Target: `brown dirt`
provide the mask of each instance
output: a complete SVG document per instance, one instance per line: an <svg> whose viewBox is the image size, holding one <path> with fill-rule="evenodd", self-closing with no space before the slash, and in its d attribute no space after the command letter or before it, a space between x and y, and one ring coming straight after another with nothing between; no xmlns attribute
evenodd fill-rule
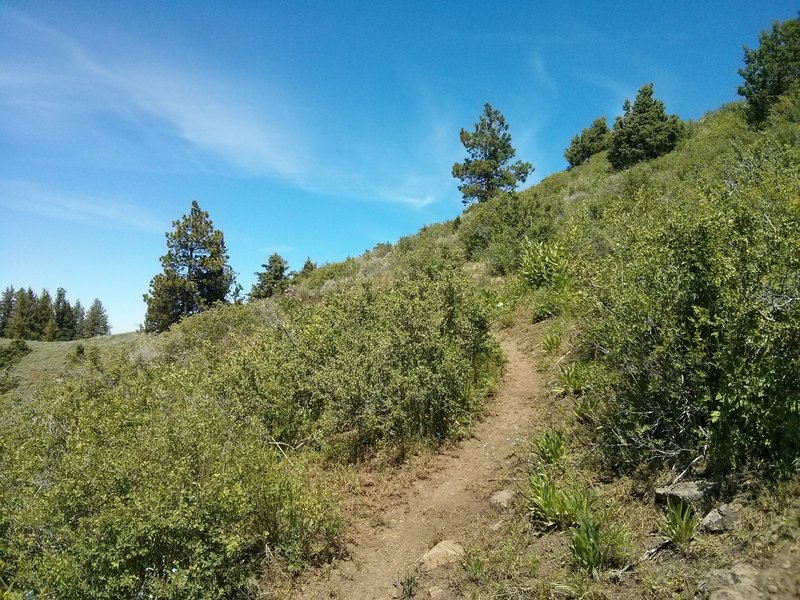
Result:
<svg viewBox="0 0 800 600"><path fill-rule="evenodd" d="M507 361L504 378L482 421L476 425L472 436L445 453L433 457L433 464L412 464L400 469L391 480L375 481L366 474L358 477L348 511L352 518L348 552L349 558L323 573L318 573L300 584L295 598L345 598L350 600L398 597L398 582L414 570L416 562L436 543L444 539L465 540L498 522L501 517L488 501L494 492L510 486L515 464L515 446L524 440L532 423L549 421L555 408L544 391L542 376L536 369L532 359L521 346L521 331L506 330L498 336Z"/></svg>

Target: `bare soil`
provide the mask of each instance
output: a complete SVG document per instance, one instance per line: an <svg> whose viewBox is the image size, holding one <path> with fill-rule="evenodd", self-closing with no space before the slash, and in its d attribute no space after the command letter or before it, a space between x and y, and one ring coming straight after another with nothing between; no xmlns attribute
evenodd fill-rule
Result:
<svg viewBox="0 0 800 600"><path fill-rule="evenodd" d="M475 426L472 436L426 463L424 459L403 467L392 482L378 476L377 482L364 473L353 494L353 506L347 507L352 519L351 533L347 548L349 559L301 584L296 598L343 598L355 600L399 597L402 579L425 577L416 573L416 562L437 542L445 539L464 540L497 523L502 517L488 501L494 492L512 486L517 445L524 442L532 423L549 421L556 409L545 394L542 378L529 354L520 347L519 332L508 330L499 334L500 343L507 358L507 367L502 383L488 406L487 415ZM425 589L420 581L415 584Z"/></svg>

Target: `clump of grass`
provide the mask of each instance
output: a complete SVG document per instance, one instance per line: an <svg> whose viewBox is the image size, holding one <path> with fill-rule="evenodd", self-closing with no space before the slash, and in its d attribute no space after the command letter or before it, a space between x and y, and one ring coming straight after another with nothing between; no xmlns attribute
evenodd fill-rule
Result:
<svg viewBox="0 0 800 600"><path fill-rule="evenodd" d="M589 513L594 503L594 498L588 494L578 491L560 489L547 475L535 473L530 475L526 497L529 503L528 508L532 519L548 527L554 527L564 530L577 522L580 516Z"/></svg>
<svg viewBox="0 0 800 600"><path fill-rule="evenodd" d="M560 346L562 337L560 331L554 331L544 335L541 344L542 352L546 355L550 355L556 352Z"/></svg>
<svg viewBox="0 0 800 600"><path fill-rule="evenodd" d="M416 596L420 584L418 576L415 570L410 570L403 575L398 577L394 582L395 592L394 598L397 600L411 600Z"/></svg>
<svg viewBox="0 0 800 600"><path fill-rule="evenodd" d="M547 428L543 434L533 441L533 449L535 454L542 463L549 464L554 464L559 462L565 455L565 447L564 436L558 429L552 428Z"/></svg>
<svg viewBox="0 0 800 600"><path fill-rule="evenodd" d="M597 397L591 394L586 394L575 398L572 407L573 413L578 421L582 423L598 423L601 407L601 402Z"/></svg>
<svg viewBox="0 0 800 600"><path fill-rule="evenodd" d="M686 544L692 540L696 534L698 523L698 519L696 514L691 506L680 501L674 502L670 500L667 505L667 509L662 519L661 528L666 538L678 546Z"/></svg>
<svg viewBox="0 0 800 600"><path fill-rule="evenodd" d="M477 548L471 548L466 554L462 562L463 567L469 580L474 583L479 583L483 578L486 572L487 562L483 554Z"/></svg>
<svg viewBox="0 0 800 600"><path fill-rule="evenodd" d="M628 542L628 533L623 527L607 525L590 512L579 516L577 525L570 529L570 542L569 546L572 557L576 565L587 570L595 575L603 567L616 565L622 562Z"/></svg>
<svg viewBox="0 0 800 600"><path fill-rule="evenodd" d="M575 362L562 367L560 372L556 379L556 384L553 389L557 394L572 396L581 396L586 389L588 381L589 371L585 363Z"/></svg>

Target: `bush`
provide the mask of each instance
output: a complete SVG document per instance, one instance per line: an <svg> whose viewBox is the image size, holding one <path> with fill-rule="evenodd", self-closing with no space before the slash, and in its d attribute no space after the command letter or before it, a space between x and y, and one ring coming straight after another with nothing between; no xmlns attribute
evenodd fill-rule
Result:
<svg viewBox="0 0 800 600"><path fill-rule="evenodd" d="M120 357L97 366L91 364L77 377L45 389L31 404L4 406L7 417L0 446L0 466L6 476L0 488L0 555L19 588L61 598L100 597L133 597L140 593L169 598L227 597L242 589L270 551L291 566L323 560L335 551L341 523L333 499L314 482L301 463L290 464L273 445L260 422L240 420L214 397L203 393L198 383L204 375L199 370L143 369Z"/></svg>
<svg viewBox="0 0 800 600"><path fill-rule="evenodd" d="M584 291L581 352L604 366L590 388L604 400L612 398L600 430L615 463L632 465L655 459L686 463L707 443L714 463L723 470L749 459L762 459L774 465L786 464L800 454L800 441L795 434L800 423L798 407L800 346L800 270L800 238L796 228L800 182L800 158L797 148L764 144L744 154L720 181L697 188L679 188L668 198L639 194L634 205L616 213L611 230L610 251L585 264L587 278L593 282Z"/></svg>
<svg viewBox="0 0 800 600"><path fill-rule="evenodd" d="M464 213L458 231L458 237L464 248L467 260L485 260L494 274L503 274L515 272L519 265L519 240L526 236L532 240L547 239L552 233L554 225L560 212L560 202L554 194L539 193L530 189L519 194L499 195L484 203L472 206Z"/></svg>
<svg viewBox="0 0 800 600"><path fill-rule="evenodd" d="M23 357L33 351L28 344L22 340L12 340L10 343L0 348L0 369L6 369L14 365Z"/></svg>
<svg viewBox="0 0 800 600"><path fill-rule="evenodd" d="M338 549L342 524L336 504L315 464L320 452L334 460L355 461L383 445L397 451L407 444L437 444L464 434L500 367L484 309L444 253L424 261L414 254L389 289L361 283L304 304L291 300L219 307L182 321L159 340L160 360L89 354L72 361L70 375L40 391L31 402L3 397L0 412L0 578L38 595L64 598L149 596L168 598L232 597L245 593L253 574L273 560L291 571L329 559Z"/></svg>

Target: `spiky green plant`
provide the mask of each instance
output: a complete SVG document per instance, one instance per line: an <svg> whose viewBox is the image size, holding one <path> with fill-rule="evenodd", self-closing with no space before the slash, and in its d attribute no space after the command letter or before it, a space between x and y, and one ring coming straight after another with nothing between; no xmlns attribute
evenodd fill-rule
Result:
<svg viewBox="0 0 800 600"><path fill-rule="evenodd" d="M533 441L533 448L534 452L540 461L546 464L554 464L559 462L565 455L565 444L563 435L558 429L552 428L547 428L539 437Z"/></svg>
<svg viewBox="0 0 800 600"><path fill-rule="evenodd" d="M691 541L694 537L696 533L698 524L698 518L693 508L690 504L679 501L675 502L671 500L668 502L667 509L663 516L661 526L663 532L666 538L677 545L682 545Z"/></svg>

